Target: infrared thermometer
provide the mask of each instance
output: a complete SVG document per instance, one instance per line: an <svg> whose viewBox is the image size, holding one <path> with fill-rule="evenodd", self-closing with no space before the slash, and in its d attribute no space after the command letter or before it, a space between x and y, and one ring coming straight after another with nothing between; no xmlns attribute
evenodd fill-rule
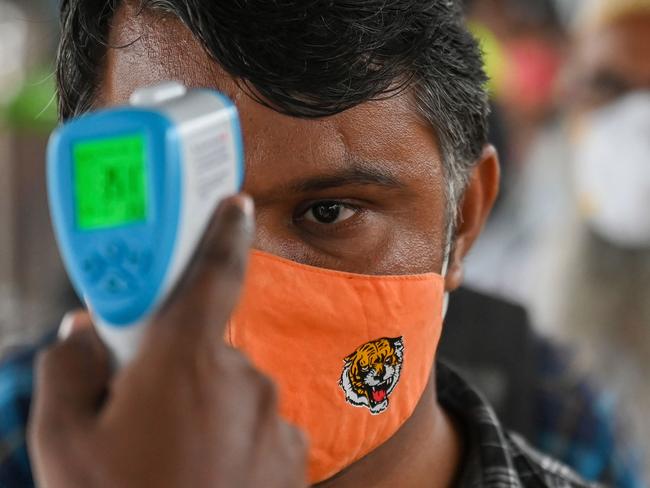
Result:
<svg viewBox="0 0 650 488"><path fill-rule="evenodd" d="M99 111L80 116L56 129L50 138L47 157L47 182L49 203L55 234L66 269L79 296L90 310L99 334L111 351L118 366L127 362L134 356L147 323L172 291L190 261L215 209L221 200L240 191L244 177L243 145L237 110L229 99L216 91L205 89L188 90L181 84L168 82L138 90L131 96L129 105Z"/></svg>

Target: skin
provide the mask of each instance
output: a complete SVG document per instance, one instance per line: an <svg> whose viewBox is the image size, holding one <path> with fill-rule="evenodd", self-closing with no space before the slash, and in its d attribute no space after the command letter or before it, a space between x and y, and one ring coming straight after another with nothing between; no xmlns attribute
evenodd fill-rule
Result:
<svg viewBox="0 0 650 488"><path fill-rule="evenodd" d="M211 87L226 93L239 108L246 151L246 177L243 190L255 201L255 229L253 247L302 263L331 269L366 274L415 274L441 271L447 240L446 204L440 151L435 132L416 115L407 96L363 104L335 116L314 120L303 120L281 115L251 100L219 66L205 54L196 40L176 19L147 13L138 16L127 6L118 10L111 29L111 45L127 47L108 50L97 106L111 106L125 103L133 89L162 80L178 79L190 87ZM363 459L318 486L327 487L451 486L462 462L462 437L452 418L437 404L433 372L427 387L412 417L390 440ZM461 207L446 284L448 292L458 287L462 280L462 260L481 231L498 189L498 162L493 148L486 147L474 170ZM264 486L292 486L276 477L287 471L295 473L300 482L301 470L294 467L296 445L295 436L269 436L270 453L283 451L291 469L274 470L263 462L251 472L264 472ZM31 441L42 480L64 455L47 449L48 433L35 428ZM239 412L232 412L238 431L225 424L226 434L242 436L251 431L240 418L272 417L272 425L281 424L274 409L249 412L242 401ZM187 320L206 307L186 293L176 299L174 317L162 316L161 321ZM313 214L313 206L320 201L342 202L336 223L319 223ZM134 482L128 486L256 486L254 482L228 479L228 473L216 472L220 484L150 484ZM211 280L218 280L218 269L194 288L194 296L212 297ZM222 434L213 436L209 452L227 452L232 450ZM153 372L152 363L141 359L138 369ZM213 307L201 315L224 315L224 311ZM116 380L128 385L132 381L121 372ZM247 249L241 246L231 252L242 257ZM156 425L164 431L170 419L166 418ZM72 469L67 463L65 473L74 473L79 463ZM213 461L203 455L199 460L208 465ZM190 469L175 463L175 471ZM152 444L157 434L147 431ZM134 421L128 429L141 429ZM256 380L248 386L256 392ZM61 483L52 487L79 485ZM246 455L244 450L231 456ZM240 355L230 350L229 357ZM128 396L121 401L128 406Z"/></svg>
<svg viewBox="0 0 650 488"><path fill-rule="evenodd" d="M635 91L650 90L650 10L631 12L606 22L602 22L583 31L578 36L568 77L569 82L566 97L572 108L574 118L578 118L582 115Z"/></svg>
<svg viewBox="0 0 650 488"><path fill-rule="evenodd" d="M584 127L593 112L610 104L634 92L650 90L650 10L641 11L631 11L587 26L577 33L571 58L563 82L562 96L568 108L568 126L570 139L576 144L584 135ZM589 208L590 203L581 201L580 204Z"/></svg>
<svg viewBox="0 0 650 488"><path fill-rule="evenodd" d="M132 362L112 378L108 353L95 333L87 313L74 315L71 325L73 332L39 356L34 402L29 427L30 457L38 486L48 488L109 488L259 486L289 488L305 486L305 443L301 433L281 420L276 413L277 397L272 382L257 372L244 356L225 346L222 339L228 318L237 301L244 273L247 250L253 238L253 203L247 196L236 196L224 202L218 210L177 295L151 323L138 355Z"/></svg>

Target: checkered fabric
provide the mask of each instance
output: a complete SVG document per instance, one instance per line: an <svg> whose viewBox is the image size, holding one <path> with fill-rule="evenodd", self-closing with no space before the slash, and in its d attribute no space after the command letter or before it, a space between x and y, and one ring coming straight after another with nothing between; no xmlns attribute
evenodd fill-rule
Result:
<svg viewBox="0 0 650 488"><path fill-rule="evenodd" d="M438 396L440 403L457 418L466 434L466 456L459 487L500 488L541 487L571 488L597 486L584 482L567 467L535 451L519 436L505 431L493 411L480 394L456 373L443 364L438 363L436 372ZM56 335L52 334L35 346L12 354L0 363L0 488L29 488L34 487L25 440L25 433L32 396L34 363L37 352L55 339ZM634 472L627 472L628 483L615 485L627 488L644 486L634 478ZM581 449L591 448L594 453L602 451L598 445L589 446L580 443ZM592 419L597 423L607 423L607 417L596 416ZM593 429L601 429L601 425L594 425ZM565 444L571 445L570 438Z"/></svg>
<svg viewBox="0 0 650 488"><path fill-rule="evenodd" d="M439 403L458 419L465 432L468 452L459 484L460 488L574 488L599 486L582 481L571 469L533 449L519 436L504 430L491 407L486 403L481 394L476 391L457 374L442 363L437 364L437 386Z"/></svg>

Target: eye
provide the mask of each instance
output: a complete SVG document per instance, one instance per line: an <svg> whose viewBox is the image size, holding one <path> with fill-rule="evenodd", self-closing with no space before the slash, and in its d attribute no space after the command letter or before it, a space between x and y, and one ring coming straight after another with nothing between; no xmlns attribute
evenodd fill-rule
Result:
<svg viewBox="0 0 650 488"><path fill-rule="evenodd" d="M384 360L384 364L391 365L392 363L392 359L389 357Z"/></svg>
<svg viewBox="0 0 650 488"><path fill-rule="evenodd" d="M340 202L334 201L322 201L314 204L308 208L304 215L305 220L322 224L334 224L342 222L352 217L356 214L357 210Z"/></svg>

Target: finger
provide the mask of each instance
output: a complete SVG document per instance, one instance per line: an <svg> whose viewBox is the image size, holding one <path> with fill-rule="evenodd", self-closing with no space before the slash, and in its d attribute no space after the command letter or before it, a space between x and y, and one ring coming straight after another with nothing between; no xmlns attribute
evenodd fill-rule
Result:
<svg viewBox="0 0 650 488"><path fill-rule="evenodd" d="M155 321L158 326L172 330L174 335L201 340L207 339L211 341L222 336L227 322L239 298L254 230L253 203L250 197L242 194L224 200L217 210L185 275Z"/></svg>
<svg viewBox="0 0 650 488"><path fill-rule="evenodd" d="M110 376L109 355L92 327L88 327L85 319L80 315L73 320L73 325L68 327L77 327L65 339L52 346L39 355L36 371L34 407L30 422L47 431L78 425L87 425L88 420L94 418L102 403Z"/></svg>
<svg viewBox="0 0 650 488"><path fill-rule="evenodd" d="M285 440L285 445L288 446L287 458L287 465L294 468L292 475L287 480L286 486L305 488L309 486L308 467L308 438L304 432L295 426L280 420L280 429Z"/></svg>
<svg viewBox="0 0 650 488"><path fill-rule="evenodd" d="M88 312L81 310L74 310L66 313L63 318L58 329L57 337L61 341L67 339L73 332L82 330L92 328L92 321Z"/></svg>
<svg viewBox="0 0 650 488"><path fill-rule="evenodd" d="M299 465L303 465L306 469L307 453L309 443L307 435L299 428L280 419L279 422L280 423L279 427L282 435L285 440L286 445L293 447L290 451L293 460Z"/></svg>
<svg viewBox="0 0 650 488"><path fill-rule="evenodd" d="M108 356L95 334L89 315L81 310L65 314L58 331L59 342L39 356L35 381L35 397L28 424L28 447L35 480L38 486L86 486L85 481L71 482L75 475L69 468L76 462L81 462L82 456L90 455L84 437L90 433L89 424L93 420L108 379Z"/></svg>
<svg viewBox="0 0 650 488"><path fill-rule="evenodd" d="M254 475L260 478L254 478L253 486L263 486L271 471L275 469L275 474L271 477L283 482L277 485L289 488L304 488L308 487L307 462L307 441L305 435L299 430L276 416L262 435L258 434L256 440L258 459L253 465L265 467L255 471Z"/></svg>

